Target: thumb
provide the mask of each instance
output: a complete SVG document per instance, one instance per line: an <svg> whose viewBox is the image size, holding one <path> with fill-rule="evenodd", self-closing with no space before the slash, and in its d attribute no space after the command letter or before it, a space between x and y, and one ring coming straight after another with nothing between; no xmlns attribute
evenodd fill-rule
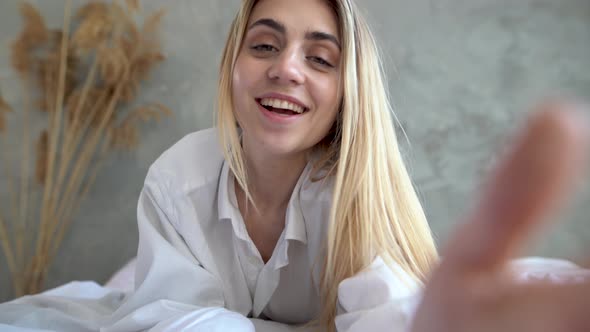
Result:
<svg viewBox="0 0 590 332"><path fill-rule="evenodd" d="M530 119L522 134L514 142L505 159L500 162L483 188L479 202L450 240L450 244L444 253L446 263L453 265L453 269L486 270L500 268L519 247L531 231L556 210L560 202L572 188L575 180L580 174L588 153L589 139L589 127L586 116L578 109L570 105L558 103L549 103L540 106Z"/></svg>

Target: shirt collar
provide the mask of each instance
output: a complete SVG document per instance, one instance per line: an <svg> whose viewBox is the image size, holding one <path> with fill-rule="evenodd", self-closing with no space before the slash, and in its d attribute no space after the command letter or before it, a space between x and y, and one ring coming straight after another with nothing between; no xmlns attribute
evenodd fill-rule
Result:
<svg viewBox="0 0 590 332"><path fill-rule="evenodd" d="M231 220L233 216L234 204L233 206L230 200L231 198L230 191L230 176L231 174L228 163L225 160L223 163L219 181L217 202L218 206L218 216L220 220ZM235 197L235 192L233 196Z"/></svg>
<svg viewBox="0 0 590 332"><path fill-rule="evenodd" d="M296 240L306 244L307 242L307 231L300 201L300 193L306 182L310 181L309 177L311 170L311 163L308 163L302 173L294 189L287 207L286 214L285 239L290 240ZM224 160L219 180L218 197L218 212L219 220L231 220L236 219L235 213L239 213L235 192L234 179L228 163Z"/></svg>
<svg viewBox="0 0 590 332"><path fill-rule="evenodd" d="M307 242L307 233L305 221L302 211L300 196L301 191L305 184L309 181L309 177L311 170L311 163L308 162L296 184L287 207L286 215L285 238L288 240L296 240L306 244Z"/></svg>

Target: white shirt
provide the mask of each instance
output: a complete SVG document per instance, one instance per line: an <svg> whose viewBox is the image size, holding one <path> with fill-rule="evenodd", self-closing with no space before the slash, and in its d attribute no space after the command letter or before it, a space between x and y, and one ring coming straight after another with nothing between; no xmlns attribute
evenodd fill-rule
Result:
<svg viewBox="0 0 590 332"><path fill-rule="evenodd" d="M173 264L188 264L187 268L198 269L199 279L209 280L211 289L219 292L214 302L227 309L247 317L262 318L289 324L304 324L317 317L320 308L319 283L321 264L320 252L327 227L331 202L331 181L310 182L310 164L305 168L295 187L287 208L285 226L268 263L264 264L258 251L248 234L238 208L234 188L234 179L223 157L214 128L188 135L161 156L150 168L139 204L140 242L138 261L139 265L152 266L156 263L150 250L142 250L142 243L148 240L141 230L154 224L167 229L168 242L173 244L174 250L185 253L185 261ZM359 277L356 283L351 283L339 292L350 293L350 300L339 304L349 312L368 309L359 305L365 297L380 298L382 303L372 302L373 307L407 297L416 292L416 285L408 278L401 280L384 266L382 260L377 260L372 268L375 274L370 283ZM186 295L181 302L202 303L199 294ZM204 286L195 288L194 292L201 292L208 288ZM142 264L143 256L148 256L151 261ZM363 288L360 293L355 292L355 287ZM149 243L156 243L150 236Z"/></svg>

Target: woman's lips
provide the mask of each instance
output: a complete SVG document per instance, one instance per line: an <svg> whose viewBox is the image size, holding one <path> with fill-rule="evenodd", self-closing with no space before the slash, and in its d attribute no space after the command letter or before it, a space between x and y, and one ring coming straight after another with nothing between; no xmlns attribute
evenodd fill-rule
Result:
<svg viewBox="0 0 590 332"><path fill-rule="evenodd" d="M297 98L296 97L285 94L278 93L274 92L271 92L257 97L256 99L259 103L262 99L268 98L272 99L276 99L284 101L298 105L304 109L308 110L309 108L306 104Z"/></svg>
<svg viewBox="0 0 590 332"><path fill-rule="evenodd" d="M292 123L292 122L296 121L302 117L307 113L307 109L301 114L296 113L290 114L283 114L276 112L272 111L261 105L257 99L257 104L259 109L265 118L269 120L273 123L286 124Z"/></svg>

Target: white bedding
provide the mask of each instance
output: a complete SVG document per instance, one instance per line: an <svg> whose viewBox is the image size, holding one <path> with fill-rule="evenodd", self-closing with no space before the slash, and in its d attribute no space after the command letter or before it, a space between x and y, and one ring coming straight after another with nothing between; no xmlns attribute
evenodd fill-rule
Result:
<svg viewBox="0 0 590 332"><path fill-rule="evenodd" d="M103 287L93 282L72 282L45 292L38 296L19 299L8 304L1 305L0 316L0 331L7 332L88 331L100 331L102 322L123 302L128 293L133 291L136 260L132 259L118 271L113 276ZM185 308L179 308L177 303L169 303L165 299L153 303L153 307L133 314L137 317L128 317L132 321L149 319L150 312L175 311L188 313L181 317L176 317L175 324L160 330L156 328L149 331L185 331L195 324L199 325L198 331L207 326L211 327L210 332L220 329L224 331L252 331L251 327L244 326L239 314L234 314L221 308L211 308L211 313L201 312L196 316ZM569 261L537 257L531 257L513 261L511 267L517 281L526 282L543 280L560 283L575 282L590 278L590 270L583 269ZM372 315L370 324L376 329L391 320L393 313L384 305L381 310L375 310ZM289 326L260 320L253 320L252 323L256 331L294 331ZM12 324L24 326L39 326L43 328L16 327ZM216 317L216 321L207 324L208 317ZM14 321L6 320L6 317L20 317ZM119 326L115 330L126 331L124 326ZM31 306L35 306L39 310L29 311ZM217 322L224 317L222 326ZM64 316L63 312L68 312L68 317ZM411 301L417 303L418 297Z"/></svg>
<svg viewBox="0 0 590 332"><path fill-rule="evenodd" d="M104 286L109 288L116 289L123 291L132 291L134 287L134 282L136 262L136 258L133 258L117 271L111 277L105 284Z"/></svg>
<svg viewBox="0 0 590 332"><path fill-rule="evenodd" d="M516 280L523 282L544 280L556 282L576 282L590 277L590 270L582 269L577 265L567 260L541 257L528 257L519 259L513 261L512 266ZM136 259L133 258L121 268L105 283L105 287L116 289L123 291L129 291L133 290Z"/></svg>
<svg viewBox="0 0 590 332"><path fill-rule="evenodd" d="M540 257L528 257L513 261L512 266L516 280L520 282L547 281L558 283L575 283L590 279L590 270L582 268L572 262L566 260Z"/></svg>

